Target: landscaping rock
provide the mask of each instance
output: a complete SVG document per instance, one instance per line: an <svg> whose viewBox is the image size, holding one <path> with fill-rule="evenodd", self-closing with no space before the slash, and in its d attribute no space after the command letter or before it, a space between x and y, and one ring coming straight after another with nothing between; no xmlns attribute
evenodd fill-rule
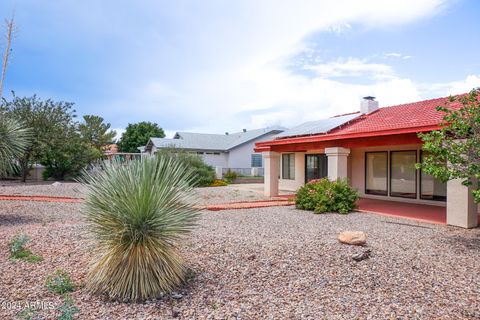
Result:
<svg viewBox="0 0 480 320"><path fill-rule="evenodd" d="M173 292L172 291L171 298L177 300L184 298L183 297L183 295L181 293Z"/></svg>
<svg viewBox="0 0 480 320"><path fill-rule="evenodd" d="M63 184L59 182L55 182L51 184L53 185L51 186L58 187L56 186L60 186Z"/></svg>
<svg viewBox="0 0 480 320"><path fill-rule="evenodd" d="M355 254L352 257L352 259L358 262L362 261L366 259L370 258L371 250L368 249L363 252Z"/></svg>
<svg viewBox="0 0 480 320"><path fill-rule="evenodd" d="M340 233L338 237L338 239L341 243L360 246L365 245L367 237L367 236L364 232L358 231L345 231L341 233Z"/></svg>

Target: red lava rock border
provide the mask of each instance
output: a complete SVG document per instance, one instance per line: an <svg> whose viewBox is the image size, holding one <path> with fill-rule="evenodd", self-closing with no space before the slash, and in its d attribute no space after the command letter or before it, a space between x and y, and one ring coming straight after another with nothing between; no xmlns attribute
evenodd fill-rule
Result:
<svg viewBox="0 0 480 320"><path fill-rule="evenodd" d="M37 195L0 195L0 201L30 201L49 202L72 203L80 203L84 201L84 199L82 198L64 197L53 196Z"/></svg>

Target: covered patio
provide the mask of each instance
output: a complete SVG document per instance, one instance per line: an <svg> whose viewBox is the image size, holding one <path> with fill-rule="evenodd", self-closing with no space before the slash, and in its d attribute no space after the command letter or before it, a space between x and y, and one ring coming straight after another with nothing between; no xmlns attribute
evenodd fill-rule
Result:
<svg viewBox="0 0 480 320"><path fill-rule="evenodd" d="M419 204L401 202L364 198L362 198L357 201L358 211L377 214L386 216L397 217L430 223L447 225L447 211L446 207L433 205ZM480 215L478 215L478 222L480 225Z"/></svg>

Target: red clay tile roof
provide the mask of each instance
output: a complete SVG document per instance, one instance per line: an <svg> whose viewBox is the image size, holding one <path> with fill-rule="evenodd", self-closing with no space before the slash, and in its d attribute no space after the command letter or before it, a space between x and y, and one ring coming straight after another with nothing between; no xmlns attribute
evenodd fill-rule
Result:
<svg viewBox="0 0 480 320"><path fill-rule="evenodd" d="M410 133L426 132L439 129L444 114L436 109L439 106L447 106L451 108L458 108L461 106L459 102L449 103L449 97L439 98L381 108L373 113L366 115L362 115L342 126L336 128L326 133L306 136L286 137L280 137L270 141L257 142L255 150L258 152L267 150L270 146L304 142L331 141L341 139L371 137Z"/></svg>
<svg viewBox="0 0 480 320"><path fill-rule="evenodd" d="M382 108L368 115L363 115L342 128L335 129L329 134L347 134L373 132L412 128L419 128L439 125L442 120L443 114L435 109L440 105L444 106L449 103L448 97L440 98Z"/></svg>

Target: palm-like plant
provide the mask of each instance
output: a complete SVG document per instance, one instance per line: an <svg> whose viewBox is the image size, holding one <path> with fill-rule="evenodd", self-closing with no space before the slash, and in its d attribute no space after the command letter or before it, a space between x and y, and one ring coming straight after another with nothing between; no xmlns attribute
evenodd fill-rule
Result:
<svg viewBox="0 0 480 320"><path fill-rule="evenodd" d="M31 130L23 127L21 123L9 117L5 114L0 112L0 176L14 172L15 166L15 158L21 155L29 145L31 141Z"/></svg>
<svg viewBox="0 0 480 320"><path fill-rule="evenodd" d="M195 197L191 186L194 173L185 165L171 157L152 157L137 161L133 161L125 165L105 163L103 172L86 174L85 181L87 196L83 211L97 242L96 254L87 278L87 287L94 293L106 293L110 298L115 299L139 301L157 297L163 292L169 292L185 280L186 270L176 245L183 235L191 231L198 214L198 209L194 207Z"/></svg>

